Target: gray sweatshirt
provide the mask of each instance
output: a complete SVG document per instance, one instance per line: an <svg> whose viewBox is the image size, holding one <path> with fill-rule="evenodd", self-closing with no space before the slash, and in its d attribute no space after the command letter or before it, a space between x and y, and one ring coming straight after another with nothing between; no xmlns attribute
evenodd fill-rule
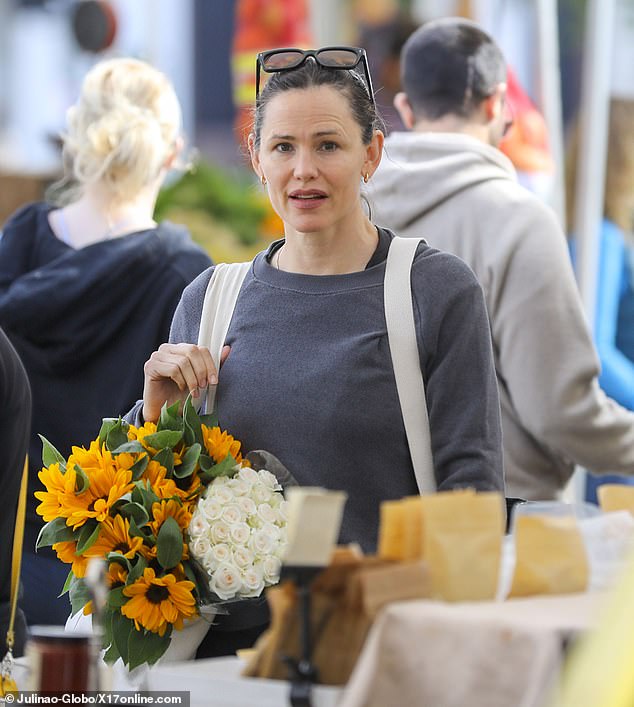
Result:
<svg viewBox="0 0 634 707"><path fill-rule="evenodd" d="M582 309L563 233L552 211L517 182L513 165L500 151L470 137L458 134L424 133L394 133L387 139L383 163L369 184L369 196L376 222L395 230L400 235L422 236L433 246L459 256L472 268L484 289L490 321L500 395L507 490L509 495L535 499L552 499L568 480L576 463L594 472L634 473L634 415L605 396L598 384L599 364Z"/></svg>
<svg viewBox="0 0 634 707"><path fill-rule="evenodd" d="M242 287L226 340L232 350L220 372L217 396L219 423L243 443L243 450L265 449L276 455L300 483L348 491L340 541L359 542L367 552L376 546L380 501L417 493L389 352L383 304L385 261L392 235L382 229L379 246L365 271L340 276L312 276L279 271L268 262L281 241L256 257ZM459 259L421 244L412 267L412 285L419 352L426 388L435 469L439 490L470 486L480 490L503 490L503 483L499 405L487 317L482 291L471 271ZM205 292L213 269L200 275L184 292L173 321L170 341L196 343Z"/></svg>

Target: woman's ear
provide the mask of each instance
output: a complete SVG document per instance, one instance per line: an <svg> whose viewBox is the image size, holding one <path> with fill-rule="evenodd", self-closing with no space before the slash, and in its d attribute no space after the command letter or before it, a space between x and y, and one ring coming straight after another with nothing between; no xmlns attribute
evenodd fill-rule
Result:
<svg viewBox="0 0 634 707"><path fill-rule="evenodd" d="M364 163L363 175L368 174L370 178L378 167L381 161L385 136L381 130L374 130L374 132L370 143L366 147L366 159Z"/></svg>
<svg viewBox="0 0 634 707"><path fill-rule="evenodd" d="M393 104L399 115L405 127L410 130L414 128L416 121L414 113L406 93L400 92L395 95L393 100Z"/></svg>
<svg viewBox="0 0 634 707"><path fill-rule="evenodd" d="M182 136L178 135L175 139L173 148L168 155L163 164L163 168L167 170L171 169L182 153L184 148L185 143Z"/></svg>
<svg viewBox="0 0 634 707"><path fill-rule="evenodd" d="M259 157L259 151L255 145L255 137L254 133L250 133L248 137L247 142L248 148L252 166L259 179L262 180L263 174L261 168Z"/></svg>

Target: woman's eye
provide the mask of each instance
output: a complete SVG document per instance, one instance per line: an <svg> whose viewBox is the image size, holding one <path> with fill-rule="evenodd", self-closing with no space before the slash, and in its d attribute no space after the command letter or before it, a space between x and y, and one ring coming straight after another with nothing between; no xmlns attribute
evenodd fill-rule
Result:
<svg viewBox="0 0 634 707"><path fill-rule="evenodd" d="M329 142L325 142L320 145L320 149L324 151L335 151L338 147L338 146L335 142L327 141Z"/></svg>
<svg viewBox="0 0 634 707"><path fill-rule="evenodd" d="M288 152L292 150L292 146L290 143L286 142L284 143L280 143L276 145L274 149L279 152Z"/></svg>

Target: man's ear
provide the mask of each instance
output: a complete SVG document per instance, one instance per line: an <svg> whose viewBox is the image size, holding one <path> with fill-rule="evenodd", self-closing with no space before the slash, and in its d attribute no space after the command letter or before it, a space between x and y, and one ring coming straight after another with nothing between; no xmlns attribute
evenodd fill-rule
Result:
<svg viewBox="0 0 634 707"><path fill-rule="evenodd" d="M487 122L490 122L500 116L504 109L504 99L507 89L506 83L502 83L497 84L494 90L482 103L484 110Z"/></svg>
<svg viewBox="0 0 634 707"><path fill-rule="evenodd" d="M416 120L411 105L405 92L398 92L393 99L393 104L399 115L405 127L410 130L414 127Z"/></svg>

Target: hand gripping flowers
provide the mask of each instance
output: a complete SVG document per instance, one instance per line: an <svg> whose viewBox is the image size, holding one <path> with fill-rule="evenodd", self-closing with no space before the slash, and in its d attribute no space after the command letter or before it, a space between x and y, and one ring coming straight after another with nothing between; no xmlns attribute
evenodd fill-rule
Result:
<svg viewBox="0 0 634 707"><path fill-rule="evenodd" d="M131 669L143 663L153 664L167 651L173 630L182 630L185 620L198 617L201 605L260 595L265 586L277 583L286 539L286 505L275 477L266 470L254 471L240 453L240 443L216 425L212 416L198 416L188 398L180 415L177 405L163 408L158 423L147 423L139 429L120 420L105 420L98 436L87 449L75 447L67 460L43 438L43 468L38 475L47 490L34 494L41 502L36 511L47 521L39 535L37 547L52 546L61 560L72 565L63 591L69 593L73 614L83 608L85 615L93 612L84 578L89 558L103 558L107 562L109 591L103 617L105 658L109 663L121 658Z"/></svg>

